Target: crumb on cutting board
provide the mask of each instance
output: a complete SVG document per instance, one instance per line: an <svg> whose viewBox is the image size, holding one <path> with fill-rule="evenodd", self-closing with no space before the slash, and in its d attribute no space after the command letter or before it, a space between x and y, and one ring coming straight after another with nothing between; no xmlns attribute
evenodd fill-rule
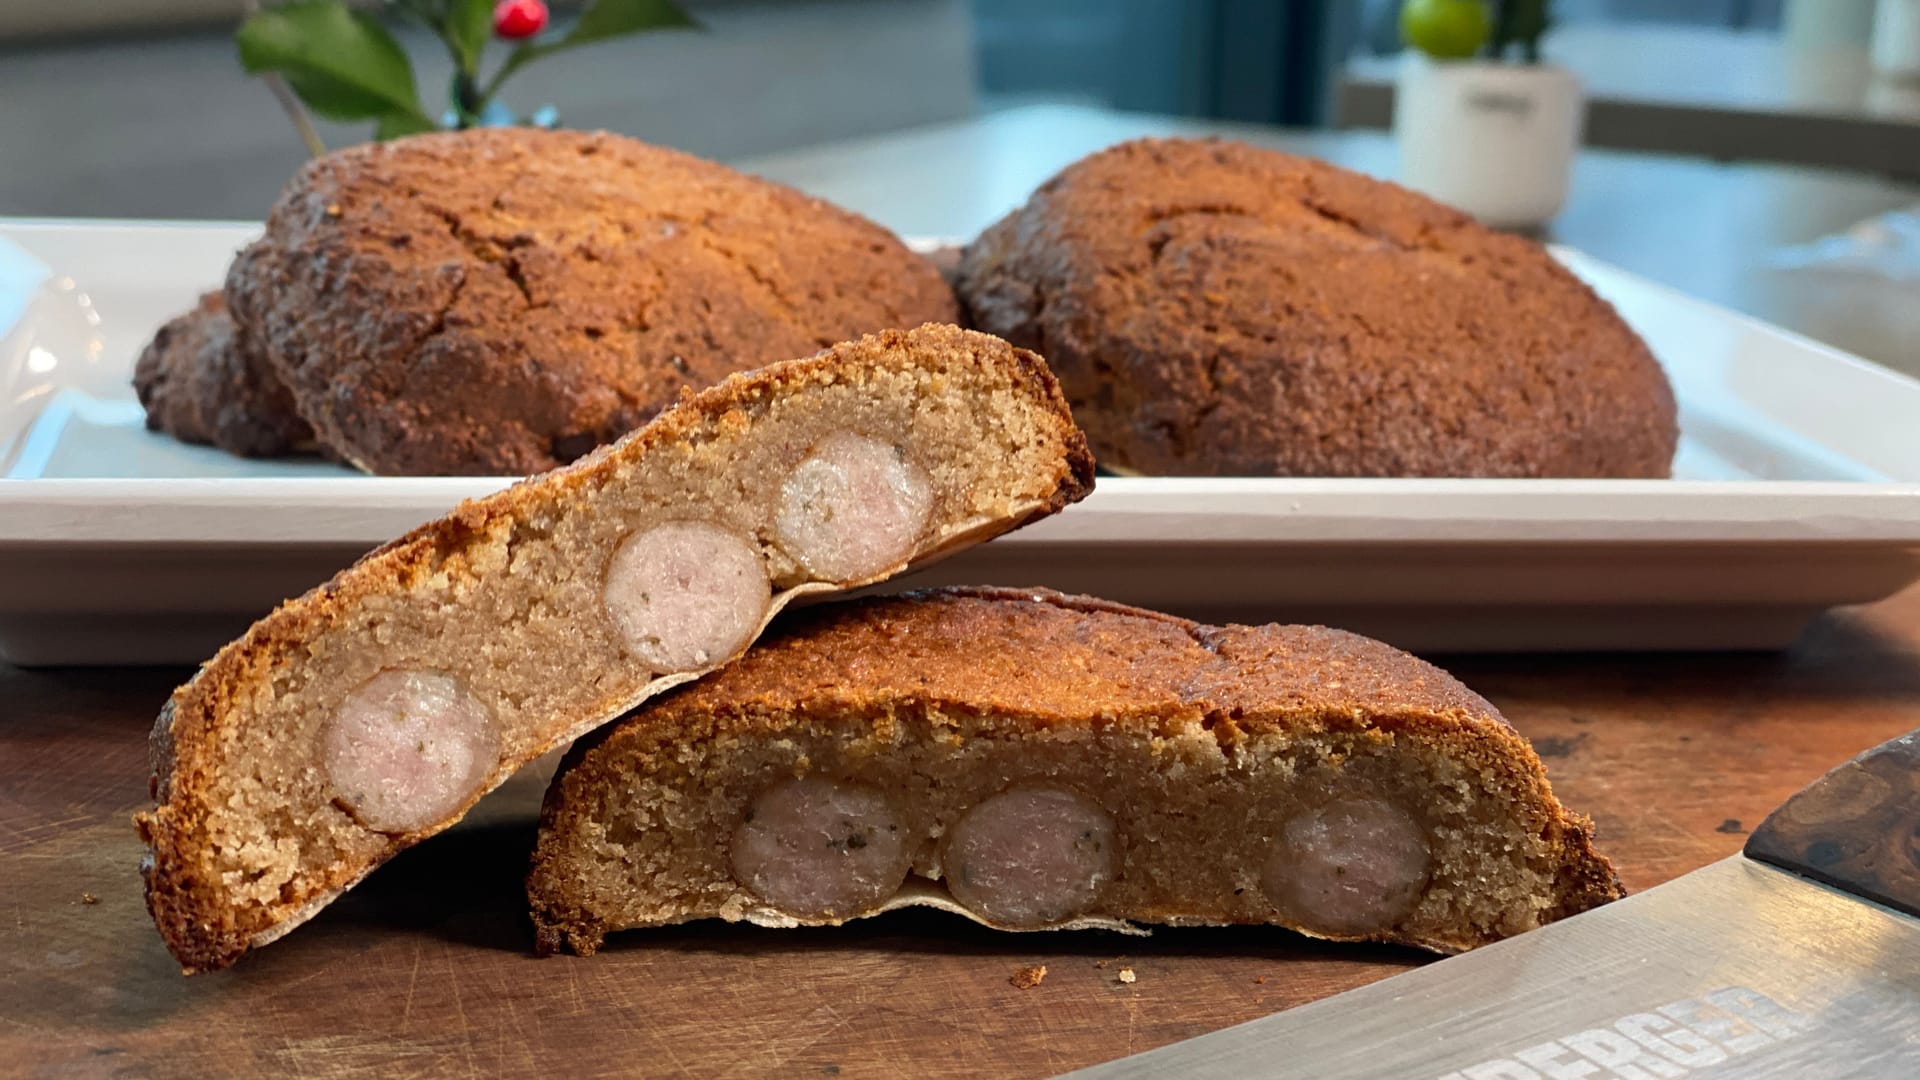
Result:
<svg viewBox="0 0 1920 1080"><path fill-rule="evenodd" d="M89 892L82 892L80 902L84 905L95 905L99 903L99 899L96 895Z"/></svg>
<svg viewBox="0 0 1920 1080"><path fill-rule="evenodd" d="M1018 968L1014 971L1009 980L1011 985L1020 989L1029 989L1039 985L1044 981L1048 970L1045 965Z"/></svg>
<svg viewBox="0 0 1920 1080"><path fill-rule="evenodd" d="M1132 967L1123 967L1119 969L1117 977L1120 983L1127 984L1131 984L1135 982L1137 977Z"/></svg>

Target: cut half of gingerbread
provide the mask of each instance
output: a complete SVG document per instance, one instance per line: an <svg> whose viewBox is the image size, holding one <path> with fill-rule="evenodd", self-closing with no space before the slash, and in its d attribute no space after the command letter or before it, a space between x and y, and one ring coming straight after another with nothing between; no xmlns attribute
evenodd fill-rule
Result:
<svg viewBox="0 0 1920 1080"><path fill-rule="evenodd" d="M155 808L136 817L150 852L145 868L149 908L170 949L188 972L218 968L289 931L396 852L445 828L523 763L738 655L791 598L866 584L1059 509L1091 490L1092 462L1053 379L1040 359L984 334L935 325L874 335L803 360L772 365L689 396L642 429L579 462L470 503L369 555L319 588L282 606L205 665L164 707L153 736Z"/></svg>
<svg viewBox="0 0 1920 1080"><path fill-rule="evenodd" d="M1398 942L1444 952L1470 949L1610 901L1623 892L1609 862L1591 848L1591 825L1555 800L1537 756L1491 705L1439 669L1374 640L1315 626L1216 627L1048 590L948 589L829 605L794 614L734 666L658 700L573 747L548 793L528 887L540 951L594 952L611 931L714 917L777 926L832 924L909 904L932 904L1002 929L1269 923L1330 939Z"/></svg>

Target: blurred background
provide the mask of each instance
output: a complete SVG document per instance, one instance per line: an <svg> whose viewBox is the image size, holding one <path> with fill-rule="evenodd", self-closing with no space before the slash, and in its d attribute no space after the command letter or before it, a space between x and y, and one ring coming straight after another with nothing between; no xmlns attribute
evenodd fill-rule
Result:
<svg viewBox="0 0 1920 1080"><path fill-rule="evenodd" d="M517 76L507 95L522 112L553 103L566 127L607 128L730 162L845 203L904 233L964 238L1016 203L1050 172L1103 144L1139 134L1217 132L1321 157L1393 179L1414 171L1391 132L1406 69L1396 0L686 0L707 31L645 34L581 50ZM1558 0L1542 50L1545 63L1578 79L1579 149L1563 204L1520 224L1648 276L1906 370L1920 369L1920 55L1918 0L1712 0ZM259 219L306 153L269 92L239 69L231 39L240 0L0 2L0 216ZM426 35L400 28L427 98L446 83L448 64ZM320 125L331 147L366 139L367 125Z"/></svg>

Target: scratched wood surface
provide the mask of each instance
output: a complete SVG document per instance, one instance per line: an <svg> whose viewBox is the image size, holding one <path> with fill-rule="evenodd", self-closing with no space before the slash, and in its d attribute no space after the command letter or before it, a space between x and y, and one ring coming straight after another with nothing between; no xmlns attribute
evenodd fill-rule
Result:
<svg viewBox="0 0 1920 1080"><path fill-rule="evenodd" d="M142 909L129 814L146 799L145 733L152 713L181 672L132 670L25 672L0 667L0 1075L385 1076L498 1074L759 1076L1042 1075L1174 1041L1373 981L1426 960L1409 950L1320 946L1274 930L1180 930L1141 940L1096 933L1001 936L935 913L901 913L845 928L783 932L712 924L626 934L595 959L533 959L518 878L544 776L522 776L460 828L404 855L308 925L226 973L183 979L163 951ZM1561 798L1591 815L1630 888L1645 888L1739 850L1745 833L1796 789L1857 752L1920 725L1920 589L1872 607L1831 614L1784 655L1453 657L1447 665L1498 704L1544 755ZM1045 965L1039 986L1015 988L1015 969Z"/></svg>

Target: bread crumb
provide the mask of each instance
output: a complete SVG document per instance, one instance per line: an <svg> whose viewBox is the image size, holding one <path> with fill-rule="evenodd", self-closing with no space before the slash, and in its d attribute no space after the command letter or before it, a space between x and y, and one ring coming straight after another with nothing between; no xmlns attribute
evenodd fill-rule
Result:
<svg viewBox="0 0 1920 1080"><path fill-rule="evenodd" d="M1267 981L1264 976L1259 976L1253 980L1255 984L1263 984Z"/></svg>
<svg viewBox="0 0 1920 1080"><path fill-rule="evenodd" d="M95 895L89 892L82 892L80 902L84 905L95 905L99 903L99 898Z"/></svg>
<svg viewBox="0 0 1920 1080"><path fill-rule="evenodd" d="M1094 962L1093 966L1097 969L1101 969L1103 970L1107 967L1108 962L1104 960L1099 960Z"/></svg>
<svg viewBox="0 0 1920 1080"><path fill-rule="evenodd" d="M1131 984L1135 982L1137 978L1133 968L1129 967L1123 967L1119 969L1117 977L1120 982L1124 984Z"/></svg>
<svg viewBox="0 0 1920 1080"><path fill-rule="evenodd" d="M1047 974L1047 967L1043 965L1019 968L1014 971L1009 980L1011 985L1020 989L1028 989L1040 985L1044 980Z"/></svg>

